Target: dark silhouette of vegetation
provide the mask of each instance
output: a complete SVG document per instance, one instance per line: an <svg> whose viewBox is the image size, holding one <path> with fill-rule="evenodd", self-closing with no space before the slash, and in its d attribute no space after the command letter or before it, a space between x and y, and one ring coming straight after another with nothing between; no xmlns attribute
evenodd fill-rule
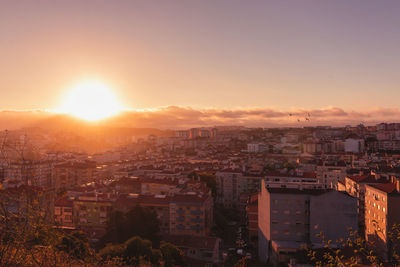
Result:
<svg viewBox="0 0 400 267"><path fill-rule="evenodd" d="M180 266L185 266L184 259L182 253L175 245L162 241L159 249L154 249L150 241L149 240L145 240L137 236L131 238L122 244L107 244L99 253L100 257L105 261L109 261L118 260L127 265L137 266L141 266L142 263L149 263L153 266L163 266L167 267Z"/></svg>
<svg viewBox="0 0 400 267"><path fill-rule="evenodd" d="M108 222L107 227L106 233L102 239L102 244L113 243L123 243L132 237L137 236L149 240L154 244L158 246L160 239L159 232L160 234L160 223L155 213L149 210L143 208L139 206L137 206L132 209L129 212L125 213L118 211L112 213Z"/></svg>
<svg viewBox="0 0 400 267"><path fill-rule="evenodd" d="M164 262L164 266L167 267L180 266L184 266L185 264L183 256L181 251L174 245L170 243L163 241L162 240L160 247L162 258Z"/></svg>
<svg viewBox="0 0 400 267"><path fill-rule="evenodd" d="M61 251L64 251L75 258L82 260L88 257L90 257L93 252L92 251L89 244L89 241L85 233L78 231L72 232L74 233L62 235L60 243L58 247Z"/></svg>
<svg viewBox="0 0 400 267"><path fill-rule="evenodd" d="M371 241L367 241L355 231L349 230L349 237L345 239L336 240L336 244L331 240L326 240L323 233L318 234L324 246L322 249L307 249L309 259L317 266L359 266L363 265L380 266L400 266L400 224L394 224L387 235L388 239L386 246L377 240Z"/></svg>
<svg viewBox="0 0 400 267"><path fill-rule="evenodd" d="M217 184L215 175L210 174L206 173L198 173L195 171L194 171L189 174L188 173L188 178L195 180L200 180L200 181L205 183L207 187L211 190L212 196L214 197L216 196Z"/></svg>
<svg viewBox="0 0 400 267"><path fill-rule="evenodd" d="M216 195L217 189L217 184L215 175L205 174L206 173L202 173L198 176L200 177L200 181L204 182L211 191L213 197L217 196Z"/></svg>

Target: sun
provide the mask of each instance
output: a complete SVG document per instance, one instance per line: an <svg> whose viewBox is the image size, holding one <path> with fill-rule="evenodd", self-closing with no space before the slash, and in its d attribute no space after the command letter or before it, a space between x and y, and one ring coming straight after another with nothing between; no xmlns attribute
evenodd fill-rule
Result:
<svg viewBox="0 0 400 267"><path fill-rule="evenodd" d="M93 81L89 81L81 83L69 90L61 106L58 110L61 113L69 114L76 117L90 121L98 121L118 114L123 108L110 88L101 82Z"/></svg>

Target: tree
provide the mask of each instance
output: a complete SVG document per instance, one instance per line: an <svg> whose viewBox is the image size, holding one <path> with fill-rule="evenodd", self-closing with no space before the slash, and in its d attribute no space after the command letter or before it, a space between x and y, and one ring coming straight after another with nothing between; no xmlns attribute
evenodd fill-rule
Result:
<svg viewBox="0 0 400 267"><path fill-rule="evenodd" d="M216 196L217 186L216 177L213 175L203 173L201 174L200 175L200 181L205 182L207 186L211 191L212 192L212 196L214 197Z"/></svg>
<svg viewBox="0 0 400 267"><path fill-rule="evenodd" d="M357 266L361 264L368 264L374 266L399 266L400 262L400 246L399 242L400 238L400 224L394 224L387 235L388 240L386 249L381 246L383 245L376 245L379 243L372 242L368 242L355 231L349 230L350 233L347 239L342 239L335 241L339 246L333 246L333 240L326 240L322 233L318 234L325 247L318 250L308 249L308 258L317 266ZM380 252L383 248L387 255L384 255Z"/></svg>
<svg viewBox="0 0 400 267"><path fill-rule="evenodd" d="M164 267L183 266L184 264L184 259L181 251L174 245L170 243L162 241L160 247L160 248L164 262Z"/></svg>
<svg viewBox="0 0 400 267"><path fill-rule="evenodd" d="M113 212L110 217L107 226L106 233L102 239L102 244L111 243L122 243L126 241L130 238L134 236L139 236L142 238L150 240L153 244L158 245L160 239L159 235L160 231L159 223L160 223L155 213L140 206L136 206L125 214L119 211Z"/></svg>
<svg viewBox="0 0 400 267"><path fill-rule="evenodd" d="M137 264L139 263L141 259L143 259L149 262L152 258L153 251L151 242L149 240L145 240L137 236L131 238L125 242L125 251L124 256L128 264Z"/></svg>
<svg viewBox="0 0 400 267"><path fill-rule="evenodd" d="M99 251L99 256L104 260L110 260L114 258L123 258L125 253L125 245L123 244L107 244L106 246Z"/></svg>
<svg viewBox="0 0 400 267"><path fill-rule="evenodd" d="M122 262L121 266L125 266L129 265L136 266L148 265L155 266L159 266L163 260L163 256L161 250L157 249L153 249L150 241L141 238L137 236L135 236L126 241L124 244L107 244L107 246L100 250L99 255L104 262L111 262L118 261Z"/></svg>
<svg viewBox="0 0 400 267"><path fill-rule="evenodd" d="M94 254L93 253L91 247L90 249L89 241L85 233L78 231L76 231L68 235L63 235L65 236L61 237L61 241L58 247L61 251L64 251L70 255L78 259L84 259L89 257Z"/></svg>

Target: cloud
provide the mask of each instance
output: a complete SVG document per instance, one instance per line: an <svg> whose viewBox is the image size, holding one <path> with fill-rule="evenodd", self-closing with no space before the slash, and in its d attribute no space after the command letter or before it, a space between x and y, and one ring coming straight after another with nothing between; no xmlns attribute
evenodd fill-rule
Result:
<svg viewBox="0 0 400 267"><path fill-rule="evenodd" d="M280 127L285 126L298 127L324 125L341 126L349 124L353 125L361 123L368 124L375 124L384 121L399 121L400 117L400 110L396 108L378 108L365 111L347 111L338 107L331 107L320 109L305 109L277 110L269 108L229 109L195 109L188 107L168 106L157 109L145 111L137 111L127 112L109 122L122 126L128 124L138 127L147 127L175 129L205 126L236 125L240 125L252 127Z"/></svg>
<svg viewBox="0 0 400 267"><path fill-rule="evenodd" d="M185 129L195 127L207 127L229 125L233 125L253 127L299 127L325 125L337 126L354 125L362 123L368 125L374 125L381 122L400 122L400 110L396 108L372 108L368 110L347 110L337 107L330 107L318 109L297 109L283 110L267 108L213 109L195 109L190 107L174 106L167 106L155 109L127 111L117 116L104 121L98 122L90 125L130 128ZM69 119L65 116L60 115L44 111L4 111L0 113L0 129L15 129L25 127L47 127L56 126L60 128L66 128L68 124L73 128L77 128L82 121Z"/></svg>

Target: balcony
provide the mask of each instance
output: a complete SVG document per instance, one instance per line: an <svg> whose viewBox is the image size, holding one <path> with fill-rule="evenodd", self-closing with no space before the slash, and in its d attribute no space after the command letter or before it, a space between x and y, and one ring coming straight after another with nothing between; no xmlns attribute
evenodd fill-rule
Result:
<svg viewBox="0 0 400 267"><path fill-rule="evenodd" d="M190 214L195 215L202 215L203 213L203 211L199 210L193 210L195 211L191 211Z"/></svg>
<svg viewBox="0 0 400 267"><path fill-rule="evenodd" d="M176 221L180 221L181 222L185 221L185 217L178 217L177 216Z"/></svg>
<svg viewBox="0 0 400 267"><path fill-rule="evenodd" d="M176 227L176 228L181 230L185 229L185 226L181 224L178 224Z"/></svg>
<svg viewBox="0 0 400 267"><path fill-rule="evenodd" d="M201 218L193 218L189 220L192 222L201 223L202 223L205 221Z"/></svg>
<svg viewBox="0 0 400 267"><path fill-rule="evenodd" d="M177 213L181 214L186 212L182 209L177 209L176 212Z"/></svg>

